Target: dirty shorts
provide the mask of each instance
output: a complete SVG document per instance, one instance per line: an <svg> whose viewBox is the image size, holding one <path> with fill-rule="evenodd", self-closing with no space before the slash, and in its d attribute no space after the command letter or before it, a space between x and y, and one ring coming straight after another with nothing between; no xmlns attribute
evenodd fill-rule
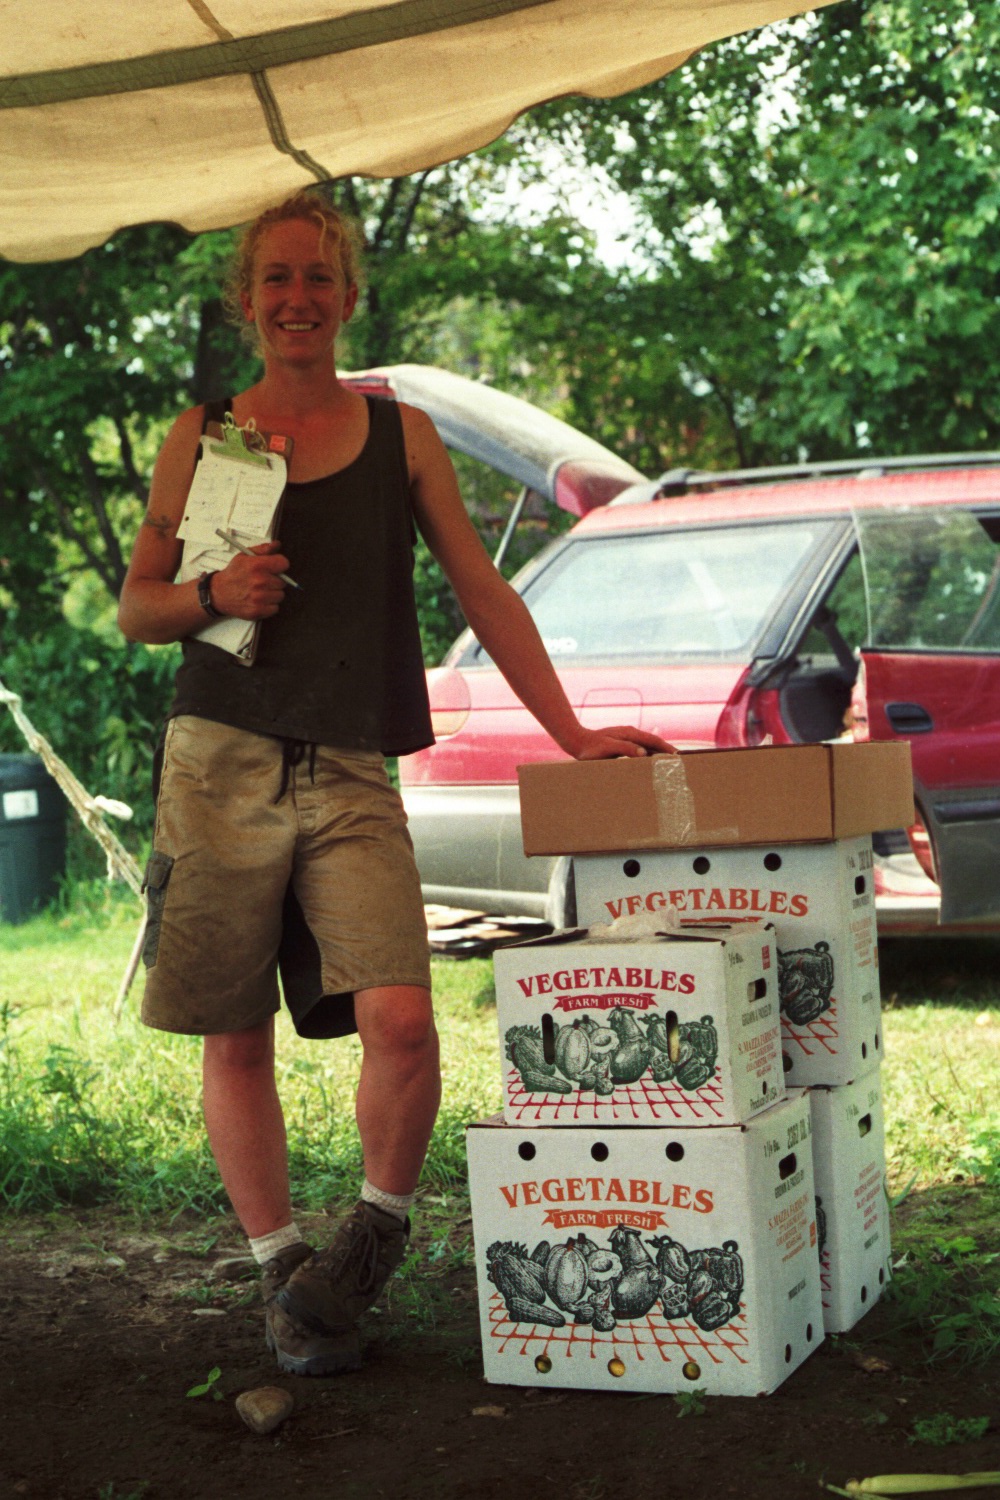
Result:
<svg viewBox="0 0 1000 1500"><path fill-rule="evenodd" d="M179 716L168 724L153 843L145 884L149 918L143 953L147 974L141 1016L145 1024L174 1033L207 1034L241 1030L258 1024L279 1009L278 970L285 1000L299 1035L329 1038L355 1031L354 992L384 985L429 986L429 948L421 892L401 799L388 780L381 753L292 745L301 758L296 765L283 741L190 716Z"/></svg>

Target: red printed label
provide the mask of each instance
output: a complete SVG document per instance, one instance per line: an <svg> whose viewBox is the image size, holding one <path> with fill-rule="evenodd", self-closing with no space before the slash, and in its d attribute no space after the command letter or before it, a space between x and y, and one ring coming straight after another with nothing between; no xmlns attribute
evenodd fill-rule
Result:
<svg viewBox="0 0 1000 1500"><path fill-rule="evenodd" d="M609 1010L615 1008L630 1008L636 1010L645 1010L656 1003L654 995L649 994L606 993L588 995L564 996L554 1002L553 1009L566 1011L589 1010Z"/></svg>
<svg viewBox="0 0 1000 1500"><path fill-rule="evenodd" d="M576 1210L549 1210L545 1215L542 1222L558 1230L580 1227L612 1229L620 1224L650 1232L666 1226L664 1214L631 1210Z"/></svg>

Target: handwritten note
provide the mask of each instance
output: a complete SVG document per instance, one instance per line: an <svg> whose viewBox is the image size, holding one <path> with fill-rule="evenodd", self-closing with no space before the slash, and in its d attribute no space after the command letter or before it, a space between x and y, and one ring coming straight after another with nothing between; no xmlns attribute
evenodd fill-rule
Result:
<svg viewBox="0 0 1000 1500"><path fill-rule="evenodd" d="M178 533L180 540L215 544L218 551L217 528L230 529L260 542L270 539L274 518L287 478L285 460L278 455L268 455L266 466L245 464L227 457L202 437L199 458Z"/></svg>
<svg viewBox="0 0 1000 1500"><path fill-rule="evenodd" d="M233 549L217 533L219 528L233 530L248 546L270 540L287 476L286 462L279 454L267 454L267 464L246 464L226 454L221 448L202 437L199 458L177 535L185 544L176 582L184 583L206 572L224 569L233 556ZM227 650L248 664L253 660L257 631L256 623L232 617L209 621L196 633L197 638Z"/></svg>

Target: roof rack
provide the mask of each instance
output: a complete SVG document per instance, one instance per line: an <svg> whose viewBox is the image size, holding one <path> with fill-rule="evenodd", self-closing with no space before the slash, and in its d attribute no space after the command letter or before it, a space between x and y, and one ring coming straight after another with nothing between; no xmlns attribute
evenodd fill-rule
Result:
<svg viewBox="0 0 1000 1500"><path fill-rule="evenodd" d="M653 498L665 498L682 495L696 488L711 488L840 475L852 475L859 478L878 477L893 471L917 471L956 468L973 468L1000 464L1000 452L987 451L967 453L923 455L882 458L863 458L723 471L697 471L679 467L665 472L657 483Z"/></svg>

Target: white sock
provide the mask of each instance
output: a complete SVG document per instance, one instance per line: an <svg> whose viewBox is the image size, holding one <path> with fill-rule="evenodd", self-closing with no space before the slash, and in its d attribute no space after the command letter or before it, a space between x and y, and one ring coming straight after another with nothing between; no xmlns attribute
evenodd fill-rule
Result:
<svg viewBox="0 0 1000 1500"><path fill-rule="evenodd" d="M404 1222L415 1199L415 1193L404 1195L396 1195L390 1194L375 1186L366 1177L361 1190L361 1200L369 1203Z"/></svg>
<svg viewBox="0 0 1000 1500"><path fill-rule="evenodd" d="M262 1265L288 1246L302 1242L302 1235L296 1223L292 1221L289 1225L257 1238L249 1238L250 1251L258 1263Z"/></svg>

